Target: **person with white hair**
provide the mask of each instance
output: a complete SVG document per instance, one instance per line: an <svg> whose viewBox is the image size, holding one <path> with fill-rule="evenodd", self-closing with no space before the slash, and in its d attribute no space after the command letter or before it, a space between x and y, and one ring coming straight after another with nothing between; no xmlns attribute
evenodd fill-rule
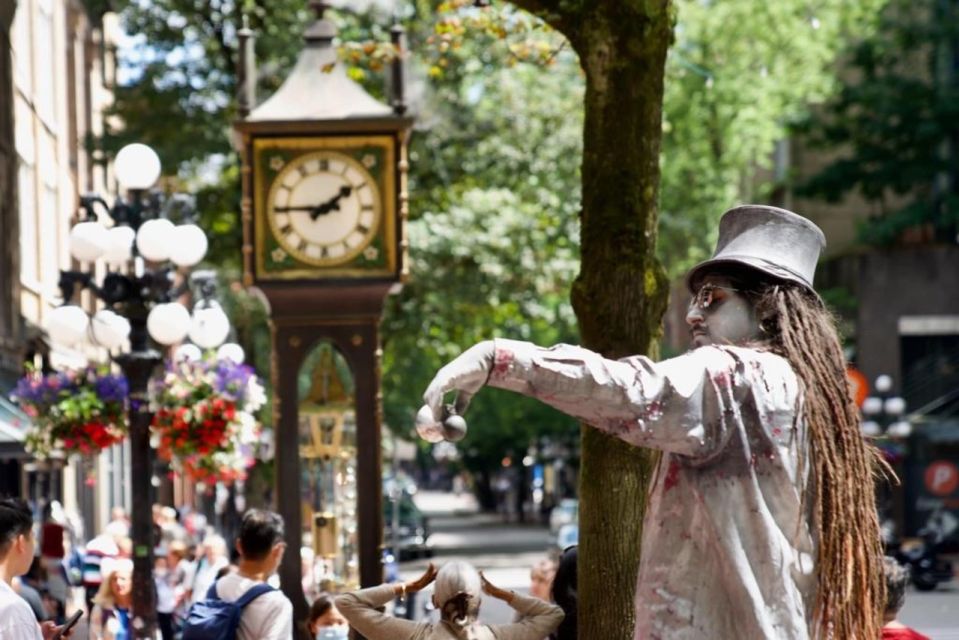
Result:
<svg viewBox="0 0 959 640"><path fill-rule="evenodd" d="M557 606L534 597L523 596L494 586L469 563L458 561L446 563L439 571L430 563L425 573L416 580L400 583L389 583L341 595L336 600L336 606L354 629L370 640L541 640L557 628L563 618L562 610ZM417 622L396 618L377 610L397 596L403 597L421 590L435 580L433 603L440 612L440 622ZM478 622L478 616L483 592L508 604L522 616L522 622L502 625L489 625Z"/></svg>
<svg viewBox="0 0 959 640"><path fill-rule="evenodd" d="M194 603L205 599L208 589L215 582L220 571L229 565L228 548L225 539L216 533L206 536L202 544L202 555L197 562L197 566L192 586L191 602Z"/></svg>

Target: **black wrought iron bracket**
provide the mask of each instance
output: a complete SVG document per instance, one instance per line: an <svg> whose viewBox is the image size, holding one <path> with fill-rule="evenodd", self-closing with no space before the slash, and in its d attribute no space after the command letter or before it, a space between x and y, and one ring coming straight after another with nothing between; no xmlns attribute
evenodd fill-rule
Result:
<svg viewBox="0 0 959 640"><path fill-rule="evenodd" d="M58 285L63 303L67 304L72 300L78 287L90 291L110 308L120 305L170 302L180 297L191 290L191 284L196 287L201 301L212 299L216 289L216 272L206 270L193 272L190 278L176 285L176 269L168 266L146 271L141 275L133 275L110 271L104 278L102 285L97 285L92 272L61 270ZM181 222L196 222L197 215L193 196L182 194L165 195L160 191L132 190L127 200L118 199L112 208L98 193L85 194L80 197L80 207L83 211L81 221L97 221L99 209L119 225L128 226L136 232L146 220L158 218L175 219ZM133 256L138 256L134 245Z"/></svg>

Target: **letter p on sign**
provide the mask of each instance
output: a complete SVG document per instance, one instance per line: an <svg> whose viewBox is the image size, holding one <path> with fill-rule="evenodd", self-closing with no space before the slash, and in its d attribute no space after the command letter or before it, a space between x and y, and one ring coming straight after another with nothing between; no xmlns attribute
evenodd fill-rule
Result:
<svg viewBox="0 0 959 640"><path fill-rule="evenodd" d="M959 486L959 468L953 463L948 461L940 460L929 464L924 475L924 479L927 490L932 494L943 497L948 496L954 492Z"/></svg>

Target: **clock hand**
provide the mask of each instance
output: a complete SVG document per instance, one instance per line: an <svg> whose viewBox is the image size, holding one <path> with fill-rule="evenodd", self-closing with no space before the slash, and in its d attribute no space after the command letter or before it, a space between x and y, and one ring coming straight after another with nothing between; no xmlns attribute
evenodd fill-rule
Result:
<svg viewBox="0 0 959 640"><path fill-rule="evenodd" d="M285 212L304 211L311 212L316 208L312 206L287 206L285 207L274 207L273 210L275 212Z"/></svg>
<svg viewBox="0 0 959 640"><path fill-rule="evenodd" d="M340 188L339 192L332 197L327 201L313 208L310 213L311 217L314 221L320 216L328 213L334 210L339 210L339 201L344 197L348 197L352 192L352 186L346 185Z"/></svg>

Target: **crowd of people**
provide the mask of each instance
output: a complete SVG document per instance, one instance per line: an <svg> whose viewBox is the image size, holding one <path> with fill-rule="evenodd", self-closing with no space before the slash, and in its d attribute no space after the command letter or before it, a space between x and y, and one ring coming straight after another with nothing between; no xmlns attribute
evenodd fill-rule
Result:
<svg viewBox="0 0 959 640"><path fill-rule="evenodd" d="M42 524L35 524L31 507L19 498L0 499L0 620L0 640L54 637L72 612L83 609L89 640L129 640L137 606L132 596L133 567L129 520L123 509L115 508L102 532L80 546L57 504L46 511ZM211 602L234 603L247 598L236 637L260 640L290 640L294 627L292 605L280 590L276 572L286 547L282 517L272 512L252 509L243 516L233 545L211 529L198 531L183 524L174 508L157 506L154 510L155 557L154 575L159 640L205 638L203 608ZM333 640L346 637L348 626L333 604L332 594L317 593L308 618L299 624L313 637ZM7 610L20 612L18 616L2 617ZM250 597L257 584L262 592Z"/></svg>

